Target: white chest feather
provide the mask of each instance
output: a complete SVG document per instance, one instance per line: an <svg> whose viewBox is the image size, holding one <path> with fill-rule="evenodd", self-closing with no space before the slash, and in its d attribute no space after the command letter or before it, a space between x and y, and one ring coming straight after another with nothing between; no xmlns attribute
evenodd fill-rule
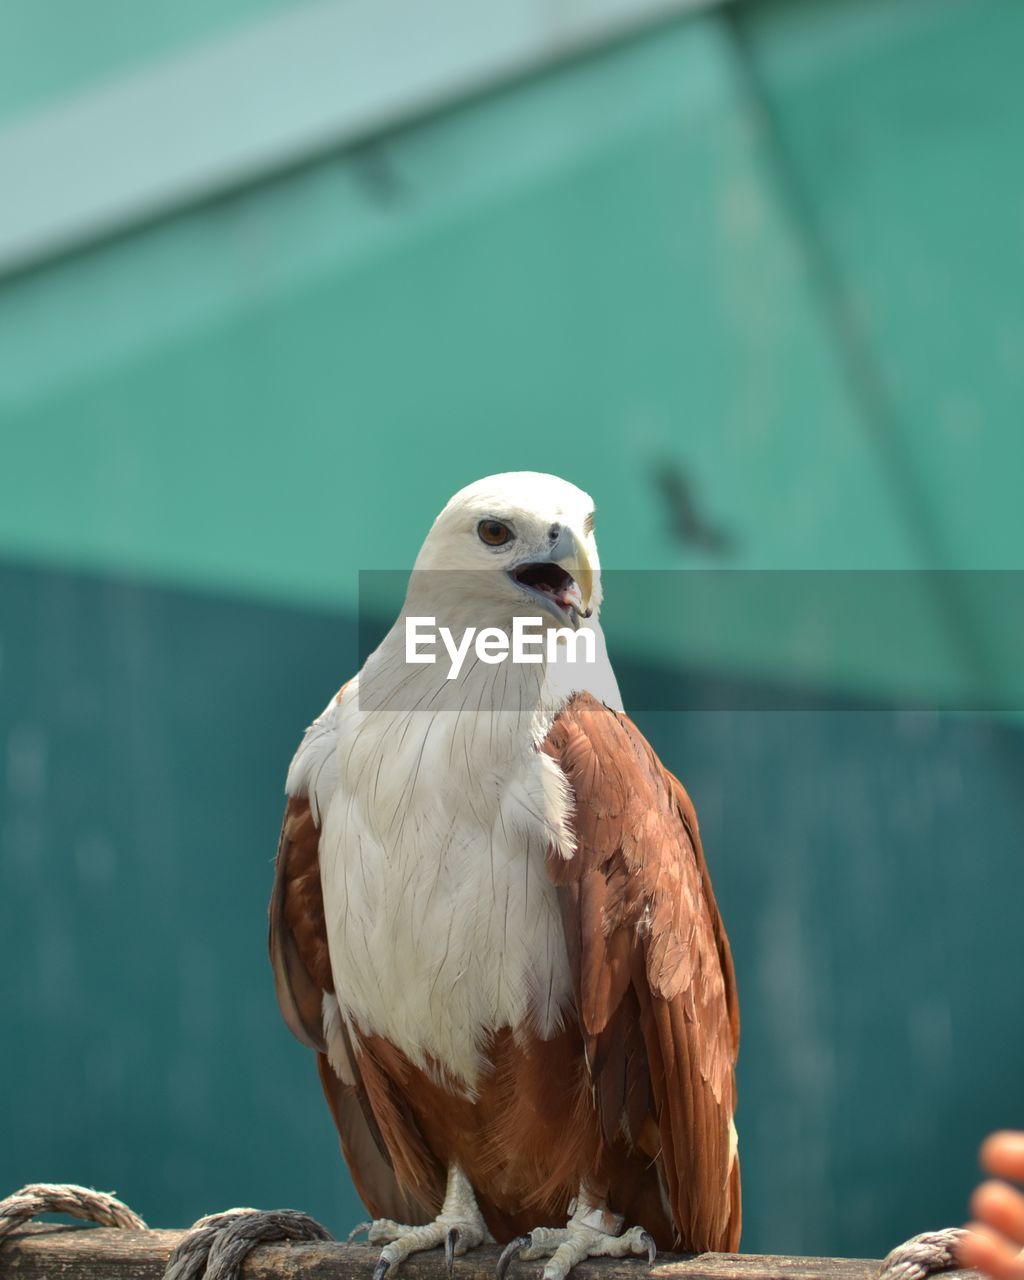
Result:
<svg viewBox="0 0 1024 1280"><path fill-rule="evenodd" d="M342 1014L365 1031L388 1038L421 1066L432 1058L472 1090L489 1031L528 1022L544 1037L558 1029L570 999L570 979L557 897L543 864L552 844L571 857L572 839L567 826L568 790L558 766L534 746L548 725L511 712L436 715L422 710L360 712L355 681L311 730L289 774L289 790L308 789L321 826L320 863L333 976Z"/></svg>

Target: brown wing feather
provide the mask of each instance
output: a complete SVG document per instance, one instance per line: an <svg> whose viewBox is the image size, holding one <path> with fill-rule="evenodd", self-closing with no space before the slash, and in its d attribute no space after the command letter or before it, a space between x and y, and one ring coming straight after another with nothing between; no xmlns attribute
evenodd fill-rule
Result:
<svg viewBox="0 0 1024 1280"><path fill-rule="evenodd" d="M269 949L279 1007L290 1029L301 1042L320 1052L326 1052L322 1023L323 993L333 991L322 896L319 878L318 832L306 797L288 797L277 849L274 884L269 909Z"/></svg>
<svg viewBox="0 0 1024 1280"><path fill-rule="evenodd" d="M732 1136L739 1023L734 973L728 941L713 895L692 805L682 786L662 765L634 723L585 694L573 697L553 723L542 749L559 763L572 788L577 851L571 859L552 851L547 867L559 890L579 1017L603 1130L609 1143L622 1133L633 1147L656 1160L677 1232L677 1243L687 1250L735 1250L740 1232L739 1172Z"/></svg>
<svg viewBox="0 0 1024 1280"><path fill-rule="evenodd" d="M300 1041L317 1051L320 1080L339 1133L342 1150L360 1198L375 1217L388 1217L411 1223L429 1221L436 1209L436 1192L423 1197L399 1184L390 1150L419 1152L423 1143L400 1108L388 1113L386 1141L369 1098L360 1055L355 1053L346 1032L341 1031L346 1080L341 1078L328 1060L322 1022L323 995L334 991L319 870L319 834L307 798L293 795L287 802L277 852L274 884L269 910L269 949L278 1001L286 1023ZM370 1064L378 1094L388 1083L379 1083Z"/></svg>

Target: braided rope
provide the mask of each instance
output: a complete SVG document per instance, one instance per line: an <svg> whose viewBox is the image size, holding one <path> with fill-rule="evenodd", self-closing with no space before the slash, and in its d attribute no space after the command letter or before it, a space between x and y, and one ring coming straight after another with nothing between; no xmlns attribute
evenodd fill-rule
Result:
<svg viewBox="0 0 1024 1280"><path fill-rule="evenodd" d="M309 1215L295 1210L260 1211L249 1208L238 1208L200 1218L185 1234L168 1260L163 1280L238 1280L244 1260L261 1244L290 1241L332 1241L332 1235ZM114 1195L73 1184L30 1183L0 1201L0 1241L40 1214L61 1213L102 1226L131 1230L148 1230L145 1221ZM883 1261L877 1280L926 1280L931 1275L958 1267L957 1248L967 1232L962 1228L949 1228L917 1235L894 1248Z"/></svg>
<svg viewBox="0 0 1024 1280"><path fill-rule="evenodd" d="M332 1241L334 1236L307 1214L292 1210L261 1211L249 1208L237 1208L200 1218L186 1233L169 1258L163 1280L238 1280L244 1260L260 1244L287 1241Z"/></svg>
<svg viewBox="0 0 1024 1280"><path fill-rule="evenodd" d="M26 1185L16 1192L0 1201L0 1240L37 1216L46 1213L62 1213L103 1226L134 1230L147 1230L145 1221L113 1195L73 1184L38 1183Z"/></svg>
<svg viewBox="0 0 1024 1280"><path fill-rule="evenodd" d="M164 1280L238 1280L245 1258L262 1243L290 1241L332 1241L332 1235L309 1215L293 1210L262 1211L241 1208L202 1217L187 1231L169 1257ZM101 1226L132 1230L148 1230L146 1222L115 1196L73 1184L30 1184L0 1201L0 1241L42 1213L63 1213Z"/></svg>
<svg viewBox="0 0 1024 1280"><path fill-rule="evenodd" d="M879 1272L879 1280L925 1280L935 1273L959 1268L957 1248L967 1233L964 1228L945 1228L937 1231L922 1233L897 1246L884 1259Z"/></svg>

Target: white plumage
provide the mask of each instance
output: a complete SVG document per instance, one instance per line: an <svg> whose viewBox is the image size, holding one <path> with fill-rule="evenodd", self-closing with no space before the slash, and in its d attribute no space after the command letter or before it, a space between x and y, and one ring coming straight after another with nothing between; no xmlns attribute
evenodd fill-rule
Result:
<svg viewBox="0 0 1024 1280"><path fill-rule="evenodd" d="M332 971L341 1015L363 1031L387 1038L421 1067L433 1060L469 1093L475 1088L487 1029L528 1023L545 1039L558 1029L570 1003L570 976L555 889L543 866L549 847L572 856L567 784L555 762L537 750L566 697L580 688L621 706L596 616L588 621L598 635L598 661L595 665L484 663L469 656L456 684L446 681L444 665L410 667L405 661L405 616L434 616L457 632L468 626L509 625L509 591L503 575L493 574L493 556L465 531L494 510L517 517L517 556L533 543L546 554L551 515L562 515L571 529L584 529L593 502L578 489L552 477L517 474L491 478L458 493L438 518L420 553L402 614L361 672L308 730L288 773L288 795L308 794L321 835L320 865ZM495 593L459 591L458 572L484 568ZM524 489L535 492L542 519L522 502ZM588 537L587 558L597 576L596 548Z"/></svg>

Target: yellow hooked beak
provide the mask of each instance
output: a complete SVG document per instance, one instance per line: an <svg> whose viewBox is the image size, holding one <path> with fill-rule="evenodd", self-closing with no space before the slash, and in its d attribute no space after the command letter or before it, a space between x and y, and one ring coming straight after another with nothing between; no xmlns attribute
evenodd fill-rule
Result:
<svg viewBox="0 0 1024 1280"><path fill-rule="evenodd" d="M585 548L576 537L572 530L563 526L557 541L551 551L550 559L572 577L578 589L579 600L574 602L578 614L581 619L589 618L592 614L591 601L593 590L593 569Z"/></svg>
<svg viewBox="0 0 1024 1280"><path fill-rule="evenodd" d="M522 589L526 591L560 622L568 621L575 629L593 614L594 569L585 548L567 526L560 526L550 532L547 553L536 559L526 560L506 571L509 577Z"/></svg>

